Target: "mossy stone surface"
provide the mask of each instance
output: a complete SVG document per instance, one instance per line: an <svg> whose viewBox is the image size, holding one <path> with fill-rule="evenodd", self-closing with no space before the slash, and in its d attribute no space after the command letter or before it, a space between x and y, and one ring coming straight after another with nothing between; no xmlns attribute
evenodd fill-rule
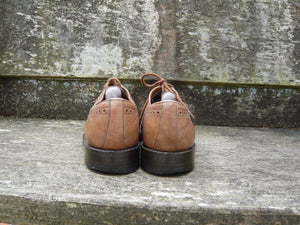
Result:
<svg viewBox="0 0 300 225"><path fill-rule="evenodd" d="M296 1L250 1L246 0L232 1L227 0L223 1L216 1L212 0L202 1L191 1L177 1L178 9L177 17L178 25L178 50L177 55L179 64L178 69L178 80L184 74L185 78L192 80L203 80L223 82L236 82L276 84L300 84L299 42L300 38L299 33L299 3Z"/></svg>
<svg viewBox="0 0 300 225"><path fill-rule="evenodd" d="M97 1L93 0L75 1L33 1L5 0L0 2L0 6L2 10L0 44L0 75L33 75L66 76L71 75L87 77L104 77L120 75L124 77L131 77L150 70L153 63L154 54L160 44L158 17L153 0L141 1L130 0L126 1Z"/></svg>
<svg viewBox="0 0 300 225"><path fill-rule="evenodd" d="M300 5L298 0L286 0L270 1L228 0L222 1L208 0L202 1L188 0L184 1L176 0L156 1L152 0L106 1L87 0L81 1L41 1L1 0L0 5L1 14L0 21L1 26L0 41L0 75L27 75L93 77L107 78L113 76L138 79L144 72L156 72L165 77L177 80L245 83L283 85L300 85L300 26Z"/></svg>
<svg viewBox="0 0 300 225"><path fill-rule="evenodd" d="M235 84L210 83L174 81L170 81L179 93L181 97L195 117L193 120L194 124L209 125L243 126L266 127L300 128L300 88L293 86L282 86ZM0 94L0 115L4 116L50 118L63 119L86 119L89 111L102 90L107 79L68 78L54 77L50 79L47 77L18 77L6 76L8 77L0 77L0 87L3 91ZM137 105L140 113L151 89L143 86L139 81L135 80L121 79L122 84L130 91Z"/></svg>

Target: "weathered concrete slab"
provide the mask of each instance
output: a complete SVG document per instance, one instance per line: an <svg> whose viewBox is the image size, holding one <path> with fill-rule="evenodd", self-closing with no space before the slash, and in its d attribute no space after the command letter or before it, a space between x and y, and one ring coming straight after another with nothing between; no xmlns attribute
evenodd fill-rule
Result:
<svg viewBox="0 0 300 225"><path fill-rule="evenodd" d="M1 16L0 22L2 30L0 34L0 74L23 75L64 75L89 76L107 76L121 74L125 77L142 73L150 70L154 62L155 53L160 44L158 17L153 0L141 1L132 0L122 1L85 0L67 1L38 1L2 0L0 4Z"/></svg>
<svg viewBox="0 0 300 225"><path fill-rule="evenodd" d="M169 78L192 81L202 81L269 84L277 84L300 85L300 5L298 0L281 0L273 1L259 0L255 1L247 0L226 0L222 1L208 0L204 1L184 0L168 0L160 1L150 0L140 1L136 0L118 1L107 0L61 1L41 1L1 0L0 5L0 22L1 26L0 41L0 75L43 75L91 77L99 77L106 78L113 75L125 78L137 78L144 72L157 72Z"/></svg>
<svg viewBox="0 0 300 225"><path fill-rule="evenodd" d="M300 6L299 1L295 0L270 1L260 0L255 1L247 0L233 0L217 1L213 0L201 1L196 1L190 0L186 1L176 0L177 4L178 17L177 21L178 35L178 53L179 77L182 73L193 80L199 78L202 80L225 81L255 83L284 84L299 84L300 80L300 68L299 57L300 51L299 18Z"/></svg>
<svg viewBox="0 0 300 225"><path fill-rule="evenodd" d="M202 125L218 125L241 126L267 127L300 128L300 87L288 86L272 86L244 85L227 84L171 81L189 107L194 116L194 123ZM16 77L9 76L7 77L0 77L0 115L4 116L25 117L53 118L60 119L86 119L89 110L102 89L106 79L78 79L58 78ZM131 92L140 112L148 96L150 90L142 86L139 80L127 80L120 80Z"/></svg>
<svg viewBox="0 0 300 225"><path fill-rule="evenodd" d="M84 152L81 141L85 121L67 120L63 121L30 119L18 119L0 118L0 221L15 224L43 224L50 223L63 224L68 222L74 224L106 224L231 224L298 224L300 220L300 197L299 193L300 179L300 132L291 130L218 127L197 126L195 169L191 173L176 177L158 177L145 173L141 169L134 173L122 176L101 175L90 171L84 166Z"/></svg>

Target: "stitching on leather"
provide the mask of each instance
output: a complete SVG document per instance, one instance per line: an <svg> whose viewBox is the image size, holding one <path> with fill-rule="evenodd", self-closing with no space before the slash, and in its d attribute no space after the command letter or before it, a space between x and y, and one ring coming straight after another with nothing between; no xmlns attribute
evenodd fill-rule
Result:
<svg viewBox="0 0 300 225"><path fill-rule="evenodd" d="M161 116L161 110L147 110L149 111L145 112L145 115L155 117Z"/></svg>
<svg viewBox="0 0 300 225"><path fill-rule="evenodd" d="M111 114L110 116L111 109L110 111L111 107L111 101L109 101L109 111L108 109L109 114L106 121L106 126L104 138L103 144L102 148L104 148L106 140L109 127L110 118Z"/></svg>
<svg viewBox="0 0 300 225"><path fill-rule="evenodd" d="M136 109L131 107L123 106L123 113L126 114L137 114L137 113Z"/></svg>
<svg viewBox="0 0 300 225"><path fill-rule="evenodd" d="M157 139L159 132L161 124L161 116L163 112L163 105L164 105L162 101L161 106L161 113L158 114L159 120L159 122L155 137L154 140L153 147L154 149L157 141Z"/></svg>
<svg viewBox="0 0 300 225"><path fill-rule="evenodd" d="M185 110L179 109L178 114L177 112L178 117L182 118L189 117L189 113Z"/></svg>
<svg viewBox="0 0 300 225"><path fill-rule="evenodd" d="M102 115L103 114L104 115L109 113L109 107L102 107L104 108L100 108L96 110L91 111L89 114L91 116Z"/></svg>
<svg viewBox="0 0 300 225"><path fill-rule="evenodd" d="M123 143L123 148L125 148L125 115L126 114L122 113L123 128L123 140L122 143L123 141L122 145ZM125 105L124 100L122 104L123 111L124 113Z"/></svg>

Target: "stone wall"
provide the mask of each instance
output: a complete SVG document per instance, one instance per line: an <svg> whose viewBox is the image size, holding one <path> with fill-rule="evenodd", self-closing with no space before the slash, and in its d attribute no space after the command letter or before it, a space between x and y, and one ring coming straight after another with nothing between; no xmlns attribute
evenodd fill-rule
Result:
<svg viewBox="0 0 300 225"><path fill-rule="evenodd" d="M285 86L271 85L210 83L175 81L171 81L194 116L193 121L194 124L221 126L242 126L282 128L300 128L300 97L299 86ZM106 81L105 79L93 78L77 78L53 77L50 79L47 77L5 76L0 76L0 116L9 116L21 118L70 119L76 119L85 120L91 107L97 98ZM129 90L140 112L140 114L151 89L143 86L139 80L135 80L121 79L122 84Z"/></svg>
<svg viewBox="0 0 300 225"><path fill-rule="evenodd" d="M52 0L37 1L31 0L0 0L0 75L27 75L93 77L99 77L104 78L112 76L137 79L145 72L156 72L170 79L193 81L266 84L300 85L300 0L294 0L187 0L79 0L68 1Z"/></svg>

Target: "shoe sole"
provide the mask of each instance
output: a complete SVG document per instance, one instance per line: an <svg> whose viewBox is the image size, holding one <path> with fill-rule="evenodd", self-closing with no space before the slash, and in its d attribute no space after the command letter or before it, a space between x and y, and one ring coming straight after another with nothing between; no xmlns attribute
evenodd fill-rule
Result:
<svg viewBox="0 0 300 225"><path fill-rule="evenodd" d="M90 146L87 142L85 135L83 135L83 143L85 147L85 164L88 168L97 172L108 174L127 174L131 173L135 171L139 168L139 144L131 148L120 150L109 150L101 149Z"/></svg>
<svg viewBox="0 0 300 225"><path fill-rule="evenodd" d="M143 170L147 172L152 174L166 176L171 175L175 175L189 172L193 170L194 166L194 160L195 144L190 148L184 151L172 152L156 151L158 150L151 149L145 146L141 142L141 166Z"/></svg>

